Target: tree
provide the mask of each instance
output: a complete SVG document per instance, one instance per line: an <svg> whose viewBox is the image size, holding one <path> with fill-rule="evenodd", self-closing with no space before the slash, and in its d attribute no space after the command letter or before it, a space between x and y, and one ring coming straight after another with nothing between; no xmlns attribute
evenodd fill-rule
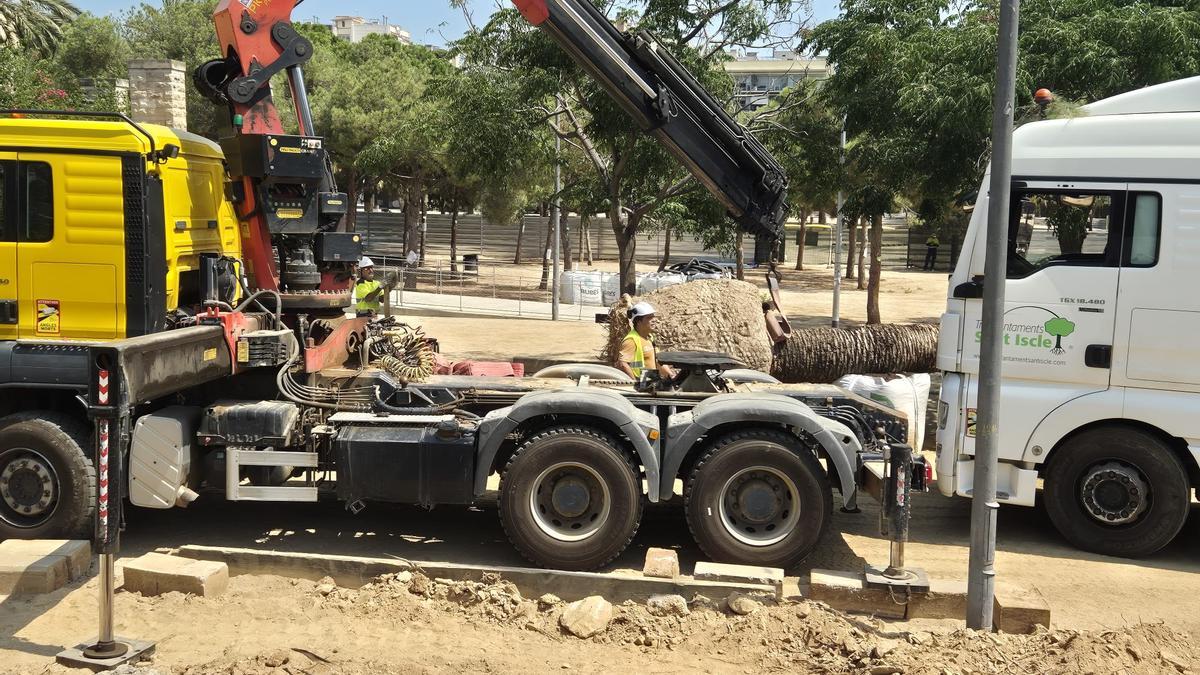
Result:
<svg viewBox="0 0 1200 675"><path fill-rule="evenodd" d="M161 7L143 3L123 15L123 34L135 58L182 60L189 74L203 62L222 57L217 42L212 15L217 0L162 0ZM202 97L196 88L189 86L187 90L187 118L188 130L214 139L218 137L224 111Z"/></svg>
<svg viewBox="0 0 1200 675"><path fill-rule="evenodd" d="M44 109L68 109L73 107L69 92L59 86L44 62L35 58L30 54L8 49L0 49L0 108L25 109L33 108Z"/></svg>
<svg viewBox="0 0 1200 675"><path fill-rule="evenodd" d="M126 77L128 61L132 52L121 32L121 24L110 17L98 17L89 13L83 13L67 26L52 59L62 75L78 80L83 79L109 81Z"/></svg>
<svg viewBox="0 0 1200 675"><path fill-rule="evenodd" d="M69 0L0 0L0 46L13 50L23 50L43 56L49 56L63 36L64 27L77 17L80 11Z"/></svg>
<svg viewBox="0 0 1200 675"><path fill-rule="evenodd" d="M525 91L529 118L552 127L568 146L588 159L599 191L606 195L606 208L619 250L620 283L623 291L634 292L636 236L654 221L647 217L668 202L700 188L693 179L651 139L638 130L598 84L584 74L547 36L529 26L513 9L497 12L486 27L462 40L458 46L473 63L494 67L520 82ZM796 3L783 0L755 0L744 2L709 0L647 0L634 7L608 7L609 14L653 31L665 46L719 99L731 93L731 80L717 65L725 56L725 48L771 41L779 28L794 29L793 12Z"/></svg>
<svg viewBox="0 0 1200 675"><path fill-rule="evenodd" d="M788 90L752 119L751 128L783 166L789 179L788 197L793 208L799 212L800 222L795 269L803 270L805 232L809 211L824 209L833 204L842 178L840 141L841 119L822 93L819 82L804 80Z"/></svg>

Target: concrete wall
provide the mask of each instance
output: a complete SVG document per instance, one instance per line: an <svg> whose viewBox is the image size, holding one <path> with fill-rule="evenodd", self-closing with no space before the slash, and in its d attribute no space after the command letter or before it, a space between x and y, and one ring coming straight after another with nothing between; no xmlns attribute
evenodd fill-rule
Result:
<svg viewBox="0 0 1200 675"><path fill-rule="evenodd" d="M188 85L185 65L182 61L155 59L131 60L128 65L129 96L131 117L138 122L158 124L179 129L186 129L187 121L186 89Z"/></svg>

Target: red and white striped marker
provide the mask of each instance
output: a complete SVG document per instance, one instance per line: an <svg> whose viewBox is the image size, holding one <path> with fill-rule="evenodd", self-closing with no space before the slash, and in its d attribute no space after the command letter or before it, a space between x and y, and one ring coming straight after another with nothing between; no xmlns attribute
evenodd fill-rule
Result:
<svg viewBox="0 0 1200 675"><path fill-rule="evenodd" d="M99 486L98 509L100 524L100 530L99 535L101 543L108 543L108 493L109 471L109 421L101 418L98 422L99 448Z"/></svg>
<svg viewBox="0 0 1200 675"><path fill-rule="evenodd" d="M106 370L98 370L98 403L102 405L108 404L109 398L109 372Z"/></svg>

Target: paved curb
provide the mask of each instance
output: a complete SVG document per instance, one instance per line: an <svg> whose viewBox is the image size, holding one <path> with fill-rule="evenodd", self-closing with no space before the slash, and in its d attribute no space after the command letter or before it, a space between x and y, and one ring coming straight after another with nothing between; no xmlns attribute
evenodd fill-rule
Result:
<svg viewBox="0 0 1200 675"><path fill-rule="evenodd" d="M34 594L49 593L86 574L90 567L92 556L90 542L83 540L26 540L9 539L0 542L0 594Z"/></svg>
<svg viewBox="0 0 1200 675"><path fill-rule="evenodd" d="M625 575L551 570L523 567L493 566L292 552L275 552L241 548L186 545L174 552L179 556L227 563L231 575L268 574L317 580L329 575L341 586L358 587L383 574L405 571L420 571L433 578L444 578L459 581L479 581L485 573L498 573L505 579L513 582L526 597L535 597L549 592L568 602L599 594L612 602L631 600L643 602L653 595L678 594L690 600L693 595L700 594L713 599L723 598L734 592L775 596L777 590L770 585L700 581L683 578L659 579Z"/></svg>

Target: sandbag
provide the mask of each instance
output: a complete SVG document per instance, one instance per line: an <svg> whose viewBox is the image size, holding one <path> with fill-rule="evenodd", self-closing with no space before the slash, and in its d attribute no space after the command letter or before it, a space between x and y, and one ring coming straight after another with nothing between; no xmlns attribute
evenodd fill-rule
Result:
<svg viewBox="0 0 1200 675"><path fill-rule="evenodd" d="M897 375L846 375L836 380L835 384L856 394L880 403L905 414L909 421L910 436L908 442L918 451L923 448L926 414L930 391L930 376L927 372Z"/></svg>

